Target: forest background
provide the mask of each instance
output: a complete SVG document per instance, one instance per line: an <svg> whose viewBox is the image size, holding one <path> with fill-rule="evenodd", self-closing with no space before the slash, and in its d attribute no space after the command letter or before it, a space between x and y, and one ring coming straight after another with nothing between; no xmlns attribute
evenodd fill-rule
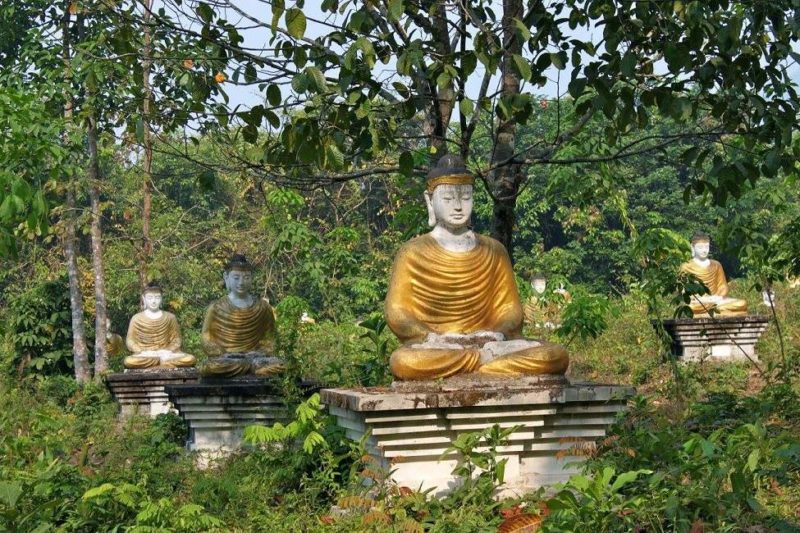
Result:
<svg viewBox="0 0 800 533"><path fill-rule="evenodd" d="M55 5L17 0L1 6L0 73L0 227L4 390L0 504L5 527L33 529L48 524L77 529L111 523L214 529L215 517L244 530L277 520L312 528L330 518L326 510L356 489L348 482L366 465L332 459L342 442L324 431L329 453L284 455L264 444L263 452L223 465L219 478L195 471L177 447L181 426L173 419L118 425L103 391L87 383L122 363L105 353L106 319L123 337L128 319L139 310L141 286L154 278L165 286L165 308L178 316L187 352L200 354L199 332L205 305L224 293L220 272L231 252L244 252L256 266L256 289L276 307L279 318L278 352L292 362L292 375L342 386L388 383L387 356L397 341L379 322L392 257L401 243L425 231L424 174L428 164L449 150L462 153L478 176L474 228L500 238L512 254L522 297L530 296L529 277L539 271L574 294L559 331L528 331L569 344L573 376L636 384L645 395L594 472L602 480L609 463L614 468L601 494L578 485L580 516L571 516L565 499L558 520L595 525L602 518L621 530L646 522L664 528L721 527L743 522L791 525L796 516L799 447L797 443L798 295L783 281L800 273L800 194L797 188L797 95L789 71L797 59L797 5L663 2L506 2L496 15L490 3L476 2L471 12L446 2L324 3L320 9L347 15L336 31L309 38L303 6L271 2L256 23L238 13L239 24L273 32L269 47L253 52L229 20L235 2L65 2ZM678 274L678 265L689 257L688 239L696 229L708 232L737 294L778 321L760 346L760 364L687 370L669 363L663 343L647 320L679 313L686 292L703 290ZM371 495L366 511L378 506L396 528L410 515L427 529L455 524L477 531L545 499L493 504L482 487L467 485L460 497L443 503ZM228 85L258 86L264 103L233 108L224 94ZM604 27L600 39L564 36L560 27ZM345 530L361 518L385 525L384 517L355 512L339 525ZM759 291L770 284L776 288L776 309L763 307ZM538 93L535 86L556 78L562 88L555 96ZM713 505L720 490L734 498L725 513ZM30 413L18 413L19 402L43 402ZM375 74L376 63L395 70L397 78ZM447 32L430 25L431 21L454 21ZM260 474L236 484L255 463ZM662 448L683 450L670 458L658 455ZM314 406L307 420L325 425ZM457 38L468 25L474 42ZM475 73L477 94L466 88ZM305 311L316 323L299 321Z"/></svg>

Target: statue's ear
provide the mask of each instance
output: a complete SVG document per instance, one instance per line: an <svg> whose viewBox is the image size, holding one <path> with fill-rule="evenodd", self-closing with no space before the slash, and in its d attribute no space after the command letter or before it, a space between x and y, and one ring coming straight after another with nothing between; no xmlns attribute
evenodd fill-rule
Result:
<svg viewBox="0 0 800 533"><path fill-rule="evenodd" d="M432 197L432 193L427 190L424 192L424 196L428 213L428 222L429 226L434 227L436 224L436 218L435 213L433 207Z"/></svg>

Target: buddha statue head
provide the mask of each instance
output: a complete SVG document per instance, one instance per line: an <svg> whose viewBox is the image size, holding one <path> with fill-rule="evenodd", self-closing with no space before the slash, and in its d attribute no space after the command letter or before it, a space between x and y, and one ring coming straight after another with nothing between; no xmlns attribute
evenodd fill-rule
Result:
<svg viewBox="0 0 800 533"><path fill-rule="evenodd" d="M142 294L142 302L144 310L154 314L160 311L162 303L162 291L161 287L157 281L151 281L146 286Z"/></svg>
<svg viewBox="0 0 800 533"><path fill-rule="evenodd" d="M428 222L430 226L440 226L452 232L469 228L473 204L473 191L474 177L469 173L463 160L457 155L448 154L442 157L428 173L426 190L424 195L428 211Z"/></svg>
<svg viewBox="0 0 800 533"><path fill-rule="evenodd" d="M253 275L253 267L242 254L234 254L225 266L223 277L226 287L230 294L238 298L244 298L248 296L252 287Z"/></svg>
<svg viewBox="0 0 800 533"><path fill-rule="evenodd" d="M708 259L710 250L710 237L705 233L697 231L693 236L691 240L692 256L695 260L704 261Z"/></svg>
<svg viewBox="0 0 800 533"><path fill-rule="evenodd" d="M532 276L531 281L531 286L535 293L540 295L544 294L546 287L546 279L544 275L539 273L537 273Z"/></svg>

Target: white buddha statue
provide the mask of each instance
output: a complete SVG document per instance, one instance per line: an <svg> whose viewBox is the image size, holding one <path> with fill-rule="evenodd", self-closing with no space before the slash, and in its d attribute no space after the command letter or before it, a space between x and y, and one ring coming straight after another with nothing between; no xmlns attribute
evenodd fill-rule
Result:
<svg viewBox="0 0 800 533"><path fill-rule="evenodd" d="M547 279L542 273L537 273L532 276L531 281L532 294L524 306L524 312L525 320L530 326L540 328L553 329L559 327L561 320L562 305L571 302L571 295L562 284L557 288L552 291L552 296L546 296L547 284Z"/></svg>
<svg viewBox="0 0 800 533"><path fill-rule="evenodd" d="M181 352L181 337L178 323L174 315L161 309L162 299L162 289L156 282L151 282L145 289L142 295L142 299L144 310L131 318L126 338L126 345L131 354L123 360L123 365L129 369L140 369L158 367L173 368L194 366L196 362L195 356Z"/></svg>
<svg viewBox="0 0 800 533"><path fill-rule="evenodd" d="M473 233L470 224L474 179L458 156L443 156L429 174L425 197L432 231L407 242L398 252L395 259L385 305L386 322L403 344L392 355L390 361L391 372L400 380L429 380L474 372L491 375L514 376L545 374L564 374L570 362L566 350L559 345L521 338L523 311L508 255L503 245L494 239Z"/></svg>
<svg viewBox="0 0 800 533"><path fill-rule="evenodd" d="M718 261L709 258L710 246L710 237L704 233L698 232L693 237L691 243L692 259L681 266L681 271L690 274L699 280L707 287L709 294L692 296L692 300L689 305L695 317L707 317L713 314L717 316L742 316L747 314L747 304L745 300L728 297L729 289L723 267Z"/></svg>

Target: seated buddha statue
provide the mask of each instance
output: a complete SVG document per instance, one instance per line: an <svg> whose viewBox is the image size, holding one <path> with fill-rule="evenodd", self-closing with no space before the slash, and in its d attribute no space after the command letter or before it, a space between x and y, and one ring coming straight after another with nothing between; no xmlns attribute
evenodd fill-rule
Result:
<svg viewBox="0 0 800 533"><path fill-rule="evenodd" d="M393 375L400 380L428 380L475 372L488 375L516 377L530 375L566 373L569 361L566 350L559 345L521 338L523 311L508 255L503 245L492 238L476 234L470 228L474 179L458 156L445 155L429 173L425 196L432 231L403 244L395 258L385 305L386 322L403 344L391 354L390 365Z"/></svg>
<svg viewBox="0 0 800 533"><path fill-rule="evenodd" d="M708 317L712 314L719 316L742 316L747 314L747 301L728 297L729 289L723 267L718 261L709 258L710 244L710 239L708 235L698 232L693 237L691 243L692 259L681 266L681 271L692 275L704 284L708 290L709 294L692 296L692 300L689 305L695 318L702 317Z"/></svg>
<svg viewBox="0 0 800 533"><path fill-rule="evenodd" d="M178 323L174 315L161 309L162 299L162 291L157 282L152 282L143 290L142 299L144 310L131 318L126 338L126 345L131 354L123 360L124 367L128 369L141 369L157 367L171 368L195 366L196 361L195 356L181 352L181 337Z"/></svg>
<svg viewBox="0 0 800 533"><path fill-rule="evenodd" d="M235 254L227 264L223 276L228 294L210 304L206 312L202 330L202 344L209 357L200 370L203 377L229 378L251 374L262 376L276 374L283 369L282 361L278 358L270 356L275 332L275 316L272 308L267 301L251 294L253 268L243 255Z"/></svg>
<svg viewBox="0 0 800 533"><path fill-rule="evenodd" d="M523 311L526 323L531 327L551 329L559 327L561 320L561 313L563 305L571 301L571 294L561 285L552 291L552 295L546 297L547 280L544 275L537 273L531 279L532 294L523 307Z"/></svg>
<svg viewBox="0 0 800 533"><path fill-rule="evenodd" d="M113 332L110 319L106 318L106 350L109 357L117 357L123 355L125 348L125 340L118 334Z"/></svg>

